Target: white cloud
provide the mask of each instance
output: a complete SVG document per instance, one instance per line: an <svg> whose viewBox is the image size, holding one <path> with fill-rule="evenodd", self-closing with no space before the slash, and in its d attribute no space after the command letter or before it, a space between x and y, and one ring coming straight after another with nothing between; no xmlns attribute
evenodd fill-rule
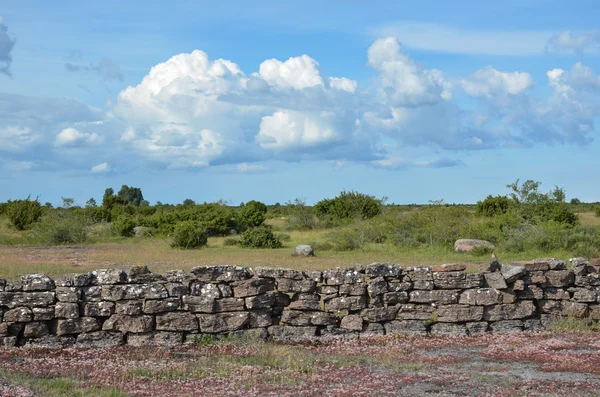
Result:
<svg viewBox="0 0 600 397"><path fill-rule="evenodd" d="M534 86L534 80L530 74L523 72L501 72L490 66L488 66L475 72L474 74L461 81L461 85L467 94L477 97L491 97L499 95L516 95L522 93Z"/></svg>
<svg viewBox="0 0 600 397"><path fill-rule="evenodd" d="M586 32L579 34L575 34L570 31L564 31L554 35L549 39L545 47L547 52L552 53L570 52L577 53L582 53L586 51L596 53L600 52L600 32L595 30L593 31Z"/></svg>
<svg viewBox="0 0 600 397"><path fill-rule="evenodd" d="M336 139L337 135L330 121L334 116L330 114L313 115L285 110L283 111L277 111L270 116L263 117L256 140L261 147L267 149L282 150L304 148L324 144L332 140Z"/></svg>
<svg viewBox="0 0 600 397"><path fill-rule="evenodd" d="M91 172L94 173L100 174L102 173L106 173L111 171L111 168L107 162L103 162L103 163L96 165L91 168Z"/></svg>
<svg viewBox="0 0 600 397"><path fill-rule="evenodd" d="M284 62L274 59L267 60L261 63L259 70L259 76L270 84L279 88L289 88L302 89L319 85L323 85L323 81L319 73L318 64L315 60L307 55L303 55L298 57L293 57Z"/></svg>
<svg viewBox="0 0 600 397"><path fill-rule="evenodd" d="M241 163L236 166L236 168L239 172L246 173L260 173L268 171L269 169L267 166L256 164Z"/></svg>
<svg viewBox="0 0 600 397"><path fill-rule="evenodd" d="M442 100L451 99L450 85L444 80L442 73L436 70L426 70L410 58L402 49L397 39L393 38L377 39L368 50L369 65L379 72L379 81L383 91L389 98L394 106L418 106L426 104L433 104Z"/></svg>
<svg viewBox="0 0 600 397"><path fill-rule="evenodd" d="M0 151L13 152L17 153L25 151L37 141L39 140L39 137L33 134L30 128L24 127L6 126L8 127L0 128Z"/></svg>
<svg viewBox="0 0 600 397"><path fill-rule="evenodd" d="M340 78L330 77L329 80L330 87L336 89L352 93L354 93L356 89L358 84L356 81L348 79L349 78Z"/></svg>
<svg viewBox="0 0 600 397"><path fill-rule="evenodd" d="M102 140L97 133L89 133L81 132L74 128L70 127L62 130L56 137L54 144L58 147L73 147L93 144L98 143Z"/></svg>
<svg viewBox="0 0 600 397"><path fill-rule="evenodd" d="M376 37L389 36L398 38L406 47L416 49L435 52L463 54L522 56L537 55L543 53L546 43L552 32L548 31L515 31L484 29L465 29L437 24L411 21L400 21L393 23L372 28L369 32Z"/></svg>

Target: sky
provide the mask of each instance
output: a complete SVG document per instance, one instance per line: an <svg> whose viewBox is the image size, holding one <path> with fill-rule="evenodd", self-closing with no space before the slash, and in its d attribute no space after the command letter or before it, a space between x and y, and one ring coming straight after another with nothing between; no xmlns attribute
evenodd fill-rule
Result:
<svg viewBox="0 0 600 397"><path fill-rule="evenodd" d="M107 186L118 190L123 184L140 188L149 202L180 203L188 197L199 203L224 200L233 204L256 199L271 204L303 199L310 204L351 189L402 204L443 200L448 203L474 203L490 194L507 194L507 184L530 179L542 182L541 191L563 187L568 197L588 202L600 201L600 25L598 0L413 1L347 0L261 1L139 1L1 0L0 5L0 202L33 196L56 205L66 196L83 205L90 197L100 201Z"/></svg>

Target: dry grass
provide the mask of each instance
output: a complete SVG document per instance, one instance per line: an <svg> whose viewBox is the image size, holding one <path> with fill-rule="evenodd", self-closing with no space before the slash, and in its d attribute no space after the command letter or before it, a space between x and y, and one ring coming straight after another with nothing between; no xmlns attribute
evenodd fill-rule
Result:
<svg viewBox="0 0 600 397"><path fill-rule="evenodd" d="M582 226L595 227L600 227L600 217L597 217L594 212L590 211L591 212L584 212L578 213L579 218Z"/></svg>

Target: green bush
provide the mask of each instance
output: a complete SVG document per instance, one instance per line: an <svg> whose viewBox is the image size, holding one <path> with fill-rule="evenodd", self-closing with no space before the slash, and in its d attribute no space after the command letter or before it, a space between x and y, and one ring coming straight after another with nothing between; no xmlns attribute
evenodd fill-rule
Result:
<svg viewBox="0 0 600 397"><path fill-rule="evenodd" d="M298 198L293 201L286 203L285 211L286 215L286 221L290 229L305 230L311 230L315 228L316 224L316 218L314 214L313 208L307 205L304 199Z"/></svg>
<svg viewBox="0 0 600 397"><path fill-rule="evenodd" d="M260 227L251 228L245 231L241 236L240 240L240 244L242 247L253 248L282 248L282 243L272 231L271 229L265 226L258 226Z"/></svg>
<svg viewBox="0 0 600 397"><path fill-rule="evenodd" d="M600 217L600 206L595 206L594 209L594 213L596 217Z"/></svg>
<svg viewBox="0 0 600 397"><path fill-rule="evenodd" d="M24 230L31 227L36 222L39 220L43 213L43 209L37 198L31 201L29 196L27 199L14 201L10 202L7 209L8 218L12 225L18 230Z"/></svg>
<svg viewBox="0 0 600 397"><path fill-rule="evenodd" d="M372 196L352 191L342 191L339 196L332 199L325 199L318 202L314 207L318 218L327 226L331 226L339 224L348 223L354 220L360 220L369 219L374 217L381 213L384 199L378 199Z"/></svg>
<svg viewBox="0 0 600 397"><path fill-rule="evenodd" d="M365 237L364 233L360 230L353 228L346 228L344 229L336 230L330 233L328 237L328 241L332 246L334 250L339 251L346 251L359 250L363 248L365 243Z"/></svg>
<svg viewBox="0 0 600 397"><path fill-rule="evenodd" d="M135 221L129 216L121 216L111 223L111 225L116 234L123 237L132 237L134 234L134 229L136 225Z"/></svg>
<svg viewBox="0 0 600 397"><path fill-rule="evenodd" d="M264 222L266 218L267 206L261 202L252 200L248 202L243 206L238 214L239 221L243 228L246 229L261 226Z"/></svg>
<svg viewBox="0 0 600 397"><path fill-rule="evenodd" d="M499 215L504 214L509 211L512 202L508 197L504 196L498 196L494 197L489 194L486 199L482 201L477 202L476 207L475 213L480 216L493 217Z"/></svg>
<svg viewBox="0 0 600 397"><path fill-rule="evenodd" d="M80 244L87 240L90 229L90 224L86 217L75 211L65 210L59 211L48 211L34 227L34 233L37 238L42 244L51 245Z"/></svg>
<svg viewBox="0 0 600 397"><path fill-rule="evenodd" d="M276 235L279 240L283 242L287 242L291 241L291 237L289 234L283 233L277 233Z"/></svg>
<svg viewBox="0 0 600 397"><path fill-rule="evenodd" d="M493 251L494 250L489 247L481 246L475 246L469 251L471 255L478 256L485 256L490 255Z"/></svg>
<svg viewBox="0 0 600 397"><path fill-rule="evenodd" d="M173 241L171 245L173 248L192 249L199 248L207 244L208 236L205 230L201 228L199 224L193 221L185 221L176 225L173 235Z"/></svg>

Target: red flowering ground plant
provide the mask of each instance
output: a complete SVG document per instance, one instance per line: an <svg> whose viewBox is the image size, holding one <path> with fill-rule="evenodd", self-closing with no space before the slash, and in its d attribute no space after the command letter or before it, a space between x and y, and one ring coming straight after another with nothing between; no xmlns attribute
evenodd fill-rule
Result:
<svg viewBox="0 0 600 397"><path fill-rule="evenodd" d="M169 349L157 347L127 347L104 349L18 349L0 350L0 396L181 396L192 395L215 396L419 396L600 396L600 345L594 332L487 334L476 336L459 336L449 335L428 337L404 335L301 343L250 342L230 339L201 345Z"/></svg>

